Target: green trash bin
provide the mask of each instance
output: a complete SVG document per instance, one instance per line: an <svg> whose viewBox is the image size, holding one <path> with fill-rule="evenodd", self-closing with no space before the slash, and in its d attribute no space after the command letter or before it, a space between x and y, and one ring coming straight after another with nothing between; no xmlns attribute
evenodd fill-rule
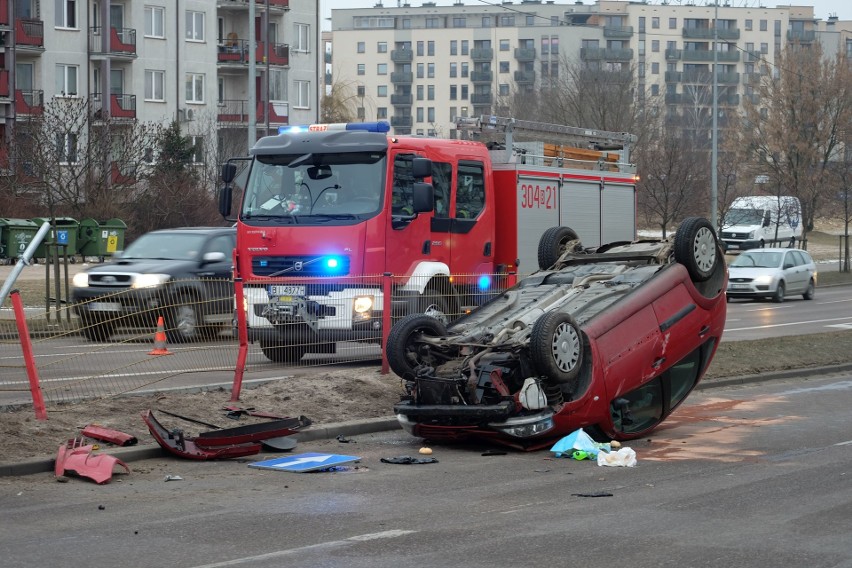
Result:
<svg viewBox="0 0 852 568"><path fill-rule="evenodd" d="M79 222L72 218L66 217L56 217L53 222L51 230L35 251L35 257L47 259L49 251L53 255L58 249L60 256L62 252L63 247L65 252L69 258L69 262L76 263L77 245L77 239L79 228ZM33 218L32 220L39 228L45 222L51 223L51 218ZM55 246L59 244L62 248Z"/></svg>
<svg viewBox="0 0 852 568"><path fill-rule="evenodd" d="M0 237L2 237L2 241L0 241L0 260L5 264L11 264L21 257L37 233L40 226L30 220L20 219L0 218Z"/></svg>
<svg viewBox="0 0 852 568"><path fill-rule="evenodd" d="M77 239L78 252L83 257L97 257L102 260L124 249L124 239L126 224L119 219L115 218L100 222L92 218L87 218L80 221Z"/></svg>

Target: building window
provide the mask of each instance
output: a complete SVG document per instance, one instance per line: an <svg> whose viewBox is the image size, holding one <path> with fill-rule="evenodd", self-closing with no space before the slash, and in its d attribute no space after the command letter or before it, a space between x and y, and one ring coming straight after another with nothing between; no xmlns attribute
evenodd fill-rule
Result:
<svg viewBox="0 0 852 568"><path fill-rule="evenodd" d="M761 19L759 22L759 27L760 31L767 31L768 29L768 21L765 19Z"/></svg>
<svg viewBox="0 0 852 568"><path fill-rule="evenodd" d="M357 64L357 75L361 76L365 75L365 64Z"/></svg>
<svg viewBox="0 0 852 568"><path fill-rule="evenodd" d="M644 17L639 17L639 23L638 27L639 29L639 33L645 33L646 29L646 18Z"/></svg>
<svg viewBox="0 0 852 568"><path fill-rule="evenodd" d="M463 100L467 100L468 98L469 91L469 87L467 84L463 84L462 86L461 84L461 99Z"/></svg>
<svg viewBox="0 0 852 568"><path fill-rule="evenodd" d="M76 97L78 94L78 66L74 65L56 64L56 71L55 81L56 89L56 96L67 97Z"/></svg>
<svg viewBox="0 0 852 568"><path fill-rule="evenodd" d="M483 16L481 20L481 27L485 28L489 28L492 27L492 20L490 16Z"/></svg>
<svg viewBox="0 0 852 568"><path fill-rule="evenodd" d="M659 85L655 83L651 85L651 95L654 96L658 96L659 94Z"/></svg>
<svg viewBox="0 0 852 568"><path fill-rule="evenodd" d="M652 52L656 52L655 53L660 51L660 40L652 40Z"/></svg>
<svg viewBox="0 0 852 568"><path fill-rule="evenodd" d="M458 69L458 65L455 61L450 63L449 72L449 77L452 78L456 78L457 76Z"/></svg>
<svg viewBox="0 0 852 568"><path fill-rule="evenodd" d="M450 96L449 95L450 100L457 100L458 96L458 92L457 85L451 85L449 90Z"/></svg>
<svg viewBox="0 0 852 568"><path fill-rule="evenodd" d="M651 70L652 74L657 75L659 74L659 68L660 70L659 62L653 62L651 65Z"/></svg>
<svg viewBox="0 0 852 568"><path fill-rule="evenodd" d="M387 119L388 114L387 111L387 107L378 107L377 110L377 119Z"/></svg>
<svg viewBox="0 0 852 568"><path fill-rule="evenodd" d="M409 18L403 18L402 23L402 28L405 29L411 29L411 19Z"/></svg>
<svg viewBox="0 0 852 568"><path fill-rule="evenodd" d="M427 44L427 55L430 56L434 56L435 54L435 42L433 41L428 41Z"/></svg>
<svg viewBox="0 0 852 568"><path fill-rule="evenodd" d="M425 21L425 27L428 29L440 28L440 22L439 18L435 17L427 17Z"/></svg>
<svg viewBox="0 0 852 568"><path fill-rule="evenodd" d="M379 85L377 88L377 96L383 98L387 97L388 95L388 87L385 85Z"/></svg>
<svg viewBox="0 0 852 568"><path fill-rule="evenodd" d="M191 163L196 164L200 164L204 163L204 136L189 136L192 149L192 153L190 159Z"/></svg>
<svg viewBox="0 0 852 568"><path fill-rule="evenodd" d="M510 43L508 39L500 39L499 42L499 50L502 51L509 51L510 49Z"/></svg>
<svg viewBox="0 0 852 568"><path fill-rule="evenodd" d="M500 15L498 21L500 27L514 27L515 21L514 15Z"/></svg>
<svg viewBox="0 0 852 568"><path fill-rule="evenodd" d="M144 10L145 12L145 37L164 38L164 19L165 13L164 8L158 7L146 6Z"/></svg>
<svg viewBox="0 0 852 568"><path fill-rule="evenodd" d="M499 64L499 73L509 73L510 71L510 63L507 61L500 61Z"/></svg>
<svg viewBox="0 0 852 568"><path fill-rule="evenodd" d="M660 27L660 18L658 17L652 17L651 25L652 29L659 29Z"/></svg>
<svg viewBox="0 0 852 568"><path fill-rule="evenodd" d="M381 63L377 64L377 75L387 75L388 67L386 63Z"/></svg>
<svg viewBox="0 0 852 568"><path fill-rule="evenodd" d="M78 159L78 137L76 133L58 133L56 136L56 151L58 159L61 164L68 164L77 163Z"/></svg>
<svg viewBox="0 0 852 568"><path fill-rule="evenodd" d="M452 22L453 27L456 28L462 28L466 27L466 18L463 16L454 16Z"/></svg>
<svg viewBox="0 0 852 568"><path fill-rule="evenodd" d="M419 78L424 78L425 72L425 64L421 63L418 63L416 69L416 77Z"/></svg>
<svg viewBox="0 0 852 568"><path fill-rule="evenodd" d="M509 84L500 84L498 88L499 90L499 95L502 96L508 96L510 91L510 87Z"/></svg>
<svg viewBox="0 0 852 568"><path fill-rule="evenodd" d="M744 26L746 31L752 31L753 29L753 20L751 19L745 19Z"/></svg>
<svg viewBox="0 0 852 568"><path fill-rule="evenodd" d="M427 66L427 78L434 78L435 76L435 64L433 63L428 63Z"/></svg>
<svg viewBox="0 0 852 568"><path fill-rule="evenodd" d="M672 17L670 18L669 19L669 29L676 29L677 27L677 18Z"/></svg>
<svg viewBox="0 0 852 568"><path fill-rule="evenodd" d="M435 122L435 107L428 107L427 112L427 121L431 123Z"/></svg>
<svg viewBox="0 0 852 568"><path fill-rule="evenodd" d="M186 39L190 41L204 41L205 37L204 26L204 18L205 14L203 12L187 11L186 14Z"/></svg>
<svg viewBox="0 0 852 568"><path fill-rule="evenodd" d="M388 49L387 42L377 42L377 53L387 53Z"/></svg>
<svg viewBox="0 0 852 568"><path fill-rule="evenodd" d="M425 50L424 52L425 44L423 41L417 41L416 46L416 55L419 56L424 56Z"/></svg>
<svg viewBox="0 0 852 568"><path fill-rule="evenodd" d="M302 81L296 80L294 84L295 95L293 103L294 108L306 109L310 108L310 81Z"/></svg>
<svg viewBox="0 0 852 568"><path fill-rule="evenodd" d="M644 38L643 40L638 40L638 54L640 57L644 57L646 53L646 46Z"/></svg>
<svg viewBox="0 0 852 568"><path fill-rule="evenodd" d="M164 102L164 78L165 72L160 70L145 70L145 100Z"/></svg>
<svg viewBox="0 0 852 568"><path fill-rule="evenodd" d="M461 78L465 78L469 77L469 66L468 62L462 62L461 65Z"/></svg>
<svg viewBox="0 0 852 568"><path fill-rule="evenodd" d="M424 100L424 86L422 85L417 85L416 90L416 99L419 100Z"/></svg>
<svg viewBox="0 0 852 568"><path fill-rule="evenodd" d="M423 122L424 118L424 108L422 107L417 107L416 110L416 121L419 122Z"/></svg>
<svg viewBox="0 0 852 568"><path fill-rule="evenodd" d="M55 25L59 28L77 28L77 15L76 0L55 0Z"/></svg>
<svg viewBox="0 0 852 568"><path fill-rule="evenodd" d="M357 53L365 53L365 42L361 41L358 41L356 49Z"/></svg>
<svg viewBox="0 0 852 568"><path fill-rule="evenodd" d="M427 88L427 100L435 100L435 86L433 85L428 85Z"/></svg>
<svg viewBox="0 0 852 568"><path fill-rule="evenodd" d="M310 43L309 24L294 23L294 32L293 43L291 46L291 50L299 52L308 53L310 50Z"/></svg>
<svg viewBox="0 0 852 568"><path fill-rule="evenodd" d="M470 54L469 53L469 40L462 40L461 43L461 55L465 56Z"/></svg>
<svg viewBox="0 0 852 568"><path fill-rule="evenodd" d="M203 74L191 73L186 73L186 103L204 103L204 91L205 77Z"/></svg>

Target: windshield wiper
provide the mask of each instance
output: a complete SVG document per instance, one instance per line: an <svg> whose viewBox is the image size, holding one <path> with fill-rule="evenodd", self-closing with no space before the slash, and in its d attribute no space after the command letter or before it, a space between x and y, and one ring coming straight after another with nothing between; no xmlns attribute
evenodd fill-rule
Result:
<svg viewBox="0 0 852 568"><path fill-rule="evenodd" d="M337 213L333 214L329 213L313 213L311 214L303 215L299 215L299 217L306 218L315 218L331 220L344 220L355 219L359 218L355 214L347 213Z"/></svg>
<svg viewBox="0 0 852 568"><path fill-rule="evenodd" d="M298 224L297 216L291 215L283 216L285 215L253 214L248 214L243 216L243 220L276 221L280 223L294 224Z"/></svg>

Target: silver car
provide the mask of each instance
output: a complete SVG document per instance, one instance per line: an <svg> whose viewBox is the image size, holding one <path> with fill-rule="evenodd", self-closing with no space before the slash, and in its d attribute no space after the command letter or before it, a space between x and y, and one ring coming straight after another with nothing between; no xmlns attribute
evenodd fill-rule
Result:
<svg viewBox="0 0 852 568"><path fill-rule="evenodd" d="M775 302L783 302L787 294L801 294L805 300L813 300L817 278L817 271L813 259L806 251L799 249L764 248L745 251L738 255L734 261L729 264L729 278L727 288L728 301L732 298L770 298Z"/></svg>

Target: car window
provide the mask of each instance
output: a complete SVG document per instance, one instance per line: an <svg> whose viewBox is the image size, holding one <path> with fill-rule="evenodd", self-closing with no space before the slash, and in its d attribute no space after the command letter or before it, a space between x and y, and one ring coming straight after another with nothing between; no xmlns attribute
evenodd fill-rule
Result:
<svg viewBox="0 0 852 568"><path fill-rule="evenodd" d="M206 252L220 252L225 253L226 259L230 259L232 255L234 246L233 241L228 235L220 235L211 239L208 245Z"/></svg>
<svg viewBox="0 0 852 568"><path fill-rule="evenodd" d="M792 255L795 260L795 264L798 266L803 265L810 263L810 261L806 254L800 251L792 251L788 254Z"/></svg>
<svg viewBox="0 0 852 568"><path fill-rule="evenodd" d="M784 257L783 268L786 269L792 268L800 264L797 258L793 255L792 251L788 251Z"/></svg>
<svg viewBox="0 0 852 568"><path fill-rule="evenodd" d="M122 256L123 259L135 259L196 260L204 246L205 236L200 234L182 234L178 236L171 232L155 232L145 234L141 236L128 246Z"/></svg>

